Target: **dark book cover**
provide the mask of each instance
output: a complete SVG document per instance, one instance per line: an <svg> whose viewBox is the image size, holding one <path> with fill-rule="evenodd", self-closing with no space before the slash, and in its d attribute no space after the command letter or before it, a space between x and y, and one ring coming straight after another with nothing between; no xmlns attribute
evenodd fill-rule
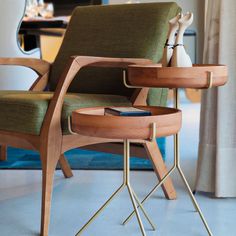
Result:
<svg viewBox="0 0 236 236"><path fill-rule="evenodd" d="M113 108L105 108L105 114L111 115L124 116L150 116L152 115L150 111L140 109L133 107L117 107Z"/></svg>

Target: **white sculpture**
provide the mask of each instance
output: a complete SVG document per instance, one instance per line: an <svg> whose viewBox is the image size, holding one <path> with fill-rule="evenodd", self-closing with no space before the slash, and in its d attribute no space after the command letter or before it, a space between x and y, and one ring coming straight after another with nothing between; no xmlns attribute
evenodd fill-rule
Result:
<svg viewBox="0 0 236 236"><path fill-rule="evenodd" d="M185 30L192 24L193 20L193 13L189 12L188 11L185 15L178 20L179 26L179 30L176 39L172 57L171 62L171 66L174 67L192 67L192 63L190 58L188 54L186 52L184 47L183 38Z"/></svg>
<svg viewBox="0 0 236 236"><path fill-rule="evenodd" d="M175 36L177 31L179 27L179 25L178 20L183 16L182 14L178 14L176 17L172 18L169 22L169 29L166 42L165 45L163 53L163 56L161 62L163 67L171 66L170 65L170 61L172 57L173 53L173 48L175 44Z"/></svg>

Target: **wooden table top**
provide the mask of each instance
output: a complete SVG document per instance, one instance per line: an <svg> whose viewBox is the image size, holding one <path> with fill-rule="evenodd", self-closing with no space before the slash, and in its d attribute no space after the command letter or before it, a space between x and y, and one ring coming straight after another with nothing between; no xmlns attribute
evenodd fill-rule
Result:
<svg viewBox="0 0 236 236"><path fill-rule="evenodd" d="M126 116L106 115L104 111L104 107L86 108L79 109L73 112L72 113L72 131L82 135L96 137L114 139L142 139L147 140L152 138L153 134L153 128L152 124L155 123L156 125L156 132L155 136L160 137L172 135L176 133L180 130L182 122L182 114L180 110L172 108L163 107L139 106L134 107L145 110L151 111L152 115L150 116Z"/></svg>
<svg viewBox="0 0 236 236"><path fill-rule="evenodd" d="M206 89L210 87L215 87L224 85L227 81L228 77L228 73L227 66L223 65L193 65L193 67L163 67L159 64L154 64L152 65L130 65L128 68L128 79L127 83L133 86L148 87L174 88L187 88L202 89Z"/></svg>

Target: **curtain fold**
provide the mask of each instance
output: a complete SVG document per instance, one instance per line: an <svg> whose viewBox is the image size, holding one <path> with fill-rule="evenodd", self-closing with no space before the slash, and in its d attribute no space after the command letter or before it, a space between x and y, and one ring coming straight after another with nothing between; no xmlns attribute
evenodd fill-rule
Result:
<svg viewBox="0 0 236 236"><path fill-rule="evenodd" d="M208 0L206 8L206 23L204 47L204 63L227 64L229 71L229 78L228 83L224 86L207 90L202 92L201 111L200 132L197 175L196 186L196 191L212 192L218 197L236 197L236 26L236 0Z"/></svg>

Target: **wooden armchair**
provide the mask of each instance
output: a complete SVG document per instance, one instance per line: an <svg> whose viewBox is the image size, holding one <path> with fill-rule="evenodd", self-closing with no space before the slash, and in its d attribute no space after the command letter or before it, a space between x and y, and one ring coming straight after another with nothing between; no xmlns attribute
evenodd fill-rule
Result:
<svg viewBox="0 0 236 236"><path fill-rule="evenodd" d="M31 149L39 151L42 164L42 197L41 236L48 236L50 213L50 207L53 185L53 177L56 166L59 162L66 177L72 176L70 168L64 156L64 152L74 148L92 144L114 142L114 140L95 138L71 134L68 125L68 119L72 111L82 107L97 106L129 106L133 104L137 105L150 104L165 104L167 91L163 89L139 89L135 90L126 88L122 81L122 72L131 64L149 64L160 59L167 32L168 20L178 13L179 7L174 3L154 3L150 4L140 4L81 7L76 8L73 14L62 45L55 62L51 65L44 61L36 59L6 58L0 58L0 65L19 65L31 68L40 76L32 86L30 91L0 91L0 109L3 115L0 116L0 144L2 148L2 155L5 155L5 149L7 145L20 148ZM167 172L156 142L147 142L140 140L146 149L159 179ZM170 199L174 199L176 195L170 178L163 186L164 194ZM49 91L43 92L47 87Z"/></svg>

